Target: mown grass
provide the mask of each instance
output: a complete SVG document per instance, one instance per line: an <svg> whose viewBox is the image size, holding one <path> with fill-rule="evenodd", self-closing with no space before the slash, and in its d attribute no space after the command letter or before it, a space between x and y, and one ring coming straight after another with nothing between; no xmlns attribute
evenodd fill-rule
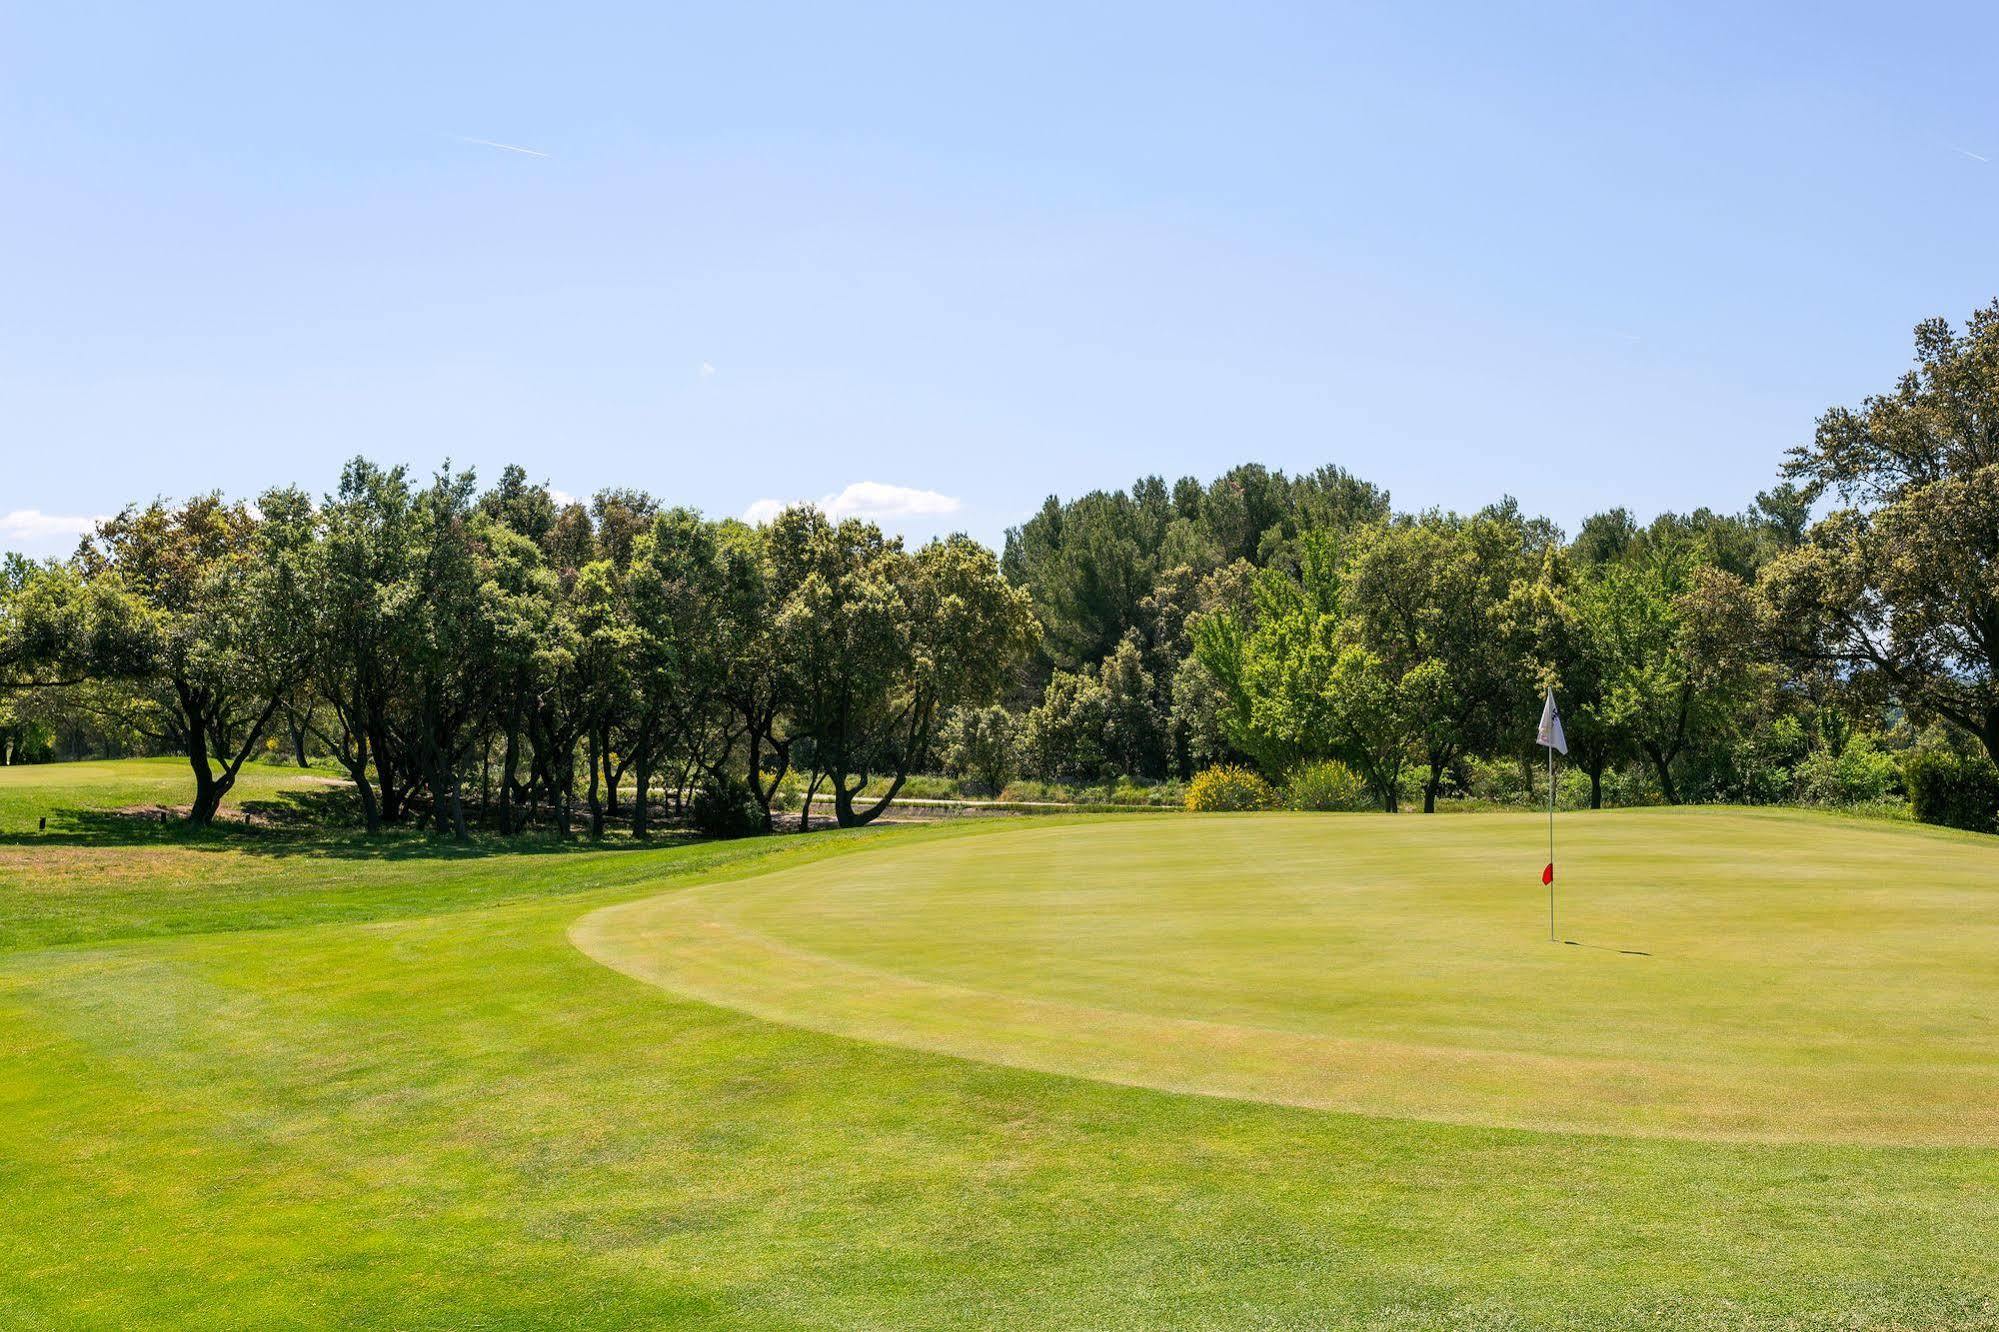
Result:
<svg viewBox="0 0 1999 1332"><path fill-rule="evenodd" d="M112 839L121 829L127 837L157 837L162 826L171 831L177 825L129 815L115 822L105 817L115 812L185 808L192 798L193 780L185 758L152 758L0 767L0 838L17 839L31 833L51 832L59 838L83 836L96 840ZM341 785L337 770L247 763L224 802L221 820L225 827L239 818L245 807L282 808L328 794Z"/></svg>
<svg viewBox="0 0 1999 1332"><path fill-rule="evenodd" d="M322 884L284 925L286 884L260 881L202 907L190 881L170 930L126 914L87 873L73 879L74 920L44 931L29 909L0 966L0 1204L7 1218L0 1319L5 1326L804 1327L1999 1327L1999 1172L1992 1149L1687 1141L1445 1125L1114 1086L779 1026L638 983L583 956L565 936L589 910L689 883L819 857L968 838L995 849L1016 831L975 824L643 851L320 858L365 883L330 912ZM303 862L218 843L182 847L219 886ZM38 910L60 913L63 891L43 890ZM101 847L112 860L155 851Z"/></svg>
<svg viewBox="0 0 1999 1332"><path fill-rule="evenodd" d="M1547 830L1542 818L1274 815L1030 826L991 840L902 844L838 863L774 871L752 883L671 893L593 913L572 934L594 956L667 988L801 1026L1059 1072L1328 1108L1524 1127L1766 1139L1999 1143L1999 889L1999 840L1786 811L1653 809L1567 819L1561 861L1560 945L1548 942L1547 896L1538 881Z"/></svg>

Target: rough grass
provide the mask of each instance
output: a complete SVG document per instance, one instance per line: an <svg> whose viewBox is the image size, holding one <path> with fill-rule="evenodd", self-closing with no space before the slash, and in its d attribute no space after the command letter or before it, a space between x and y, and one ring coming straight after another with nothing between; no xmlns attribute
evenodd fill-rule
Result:
<svg viewBox="0 0 1999 1332"><path fill-rule="evenodd" d="M958 826L633 852L277 857L222 840L170 848L193 859L173 922L144 938L89 873L37 899L45 912L75 901L55 947L30 910L0 970L0 1207L7 1218L0 1326L755 1327L1973 1328L1999 1326L1999 1167L1990 1148L1688 1141L1437 1124L1107 1085L776 1025L641 984L587 958L565 936L588 911L714 877L783 867L789 857L822 857L825 871L920 847L997 850L1023 829ZM265 867L327 862L335 876L294 900ZM1927 835L1888 830L1922 859ZM147 857L161 848L111 846L107 858Z"/></svg>

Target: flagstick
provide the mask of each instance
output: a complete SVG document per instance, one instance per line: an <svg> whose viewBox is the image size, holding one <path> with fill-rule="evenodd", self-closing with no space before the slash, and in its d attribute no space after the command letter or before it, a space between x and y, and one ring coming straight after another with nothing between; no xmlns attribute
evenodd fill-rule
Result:
<svg viewBox="0 0 1999 1332"><path fill-rule="evenodd" d="M1556 940L1555 919L1555 889L1553 871L1555 856L1555 788L1553 758L1555 749L1551 744L1548 748L1549 791L1549 859L1550 873L1548 886L1549 890L1549 938L1551 942Z"/></svg>

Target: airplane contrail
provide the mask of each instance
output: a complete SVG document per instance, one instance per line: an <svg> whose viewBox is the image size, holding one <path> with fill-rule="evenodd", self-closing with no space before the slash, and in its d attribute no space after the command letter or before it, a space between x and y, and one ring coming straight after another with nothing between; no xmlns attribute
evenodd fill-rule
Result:
<svg viewBox="0 0 1999 1332"><path fill-rule="evenodd" d="M462 136L457 136L461 142L488 147L539 158L548 158L552 154L529 148L500 142Z"/></svg>
<svg viewBox="0 0 1999 1332"><path fill-rule="evenodd" d="M1968 150L1960 148L1954 148L1953 150L1967 157L1982 163L1988 163L1991 161L1990 157Z"/></svg>

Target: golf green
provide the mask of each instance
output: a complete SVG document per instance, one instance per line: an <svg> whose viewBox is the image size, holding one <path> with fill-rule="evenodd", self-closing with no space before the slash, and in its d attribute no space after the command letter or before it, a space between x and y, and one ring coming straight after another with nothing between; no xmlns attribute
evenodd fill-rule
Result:
<svg viewBox="0 0 1999 1332"><path fill-rule="evenodd" d="M1641 810L1564 820L1556 942L1548 938L1544 822L1532 816L1450 817L1254 815L1036 826L975 838L919 841L601 908L573 925L569 937L592 958L671 991L797 1027L1108 1082L1401 1118L1490 1126L1726 1140L1975 1146L1999 1141L1999 847L1988 839L1786 812Z"/></svg>

